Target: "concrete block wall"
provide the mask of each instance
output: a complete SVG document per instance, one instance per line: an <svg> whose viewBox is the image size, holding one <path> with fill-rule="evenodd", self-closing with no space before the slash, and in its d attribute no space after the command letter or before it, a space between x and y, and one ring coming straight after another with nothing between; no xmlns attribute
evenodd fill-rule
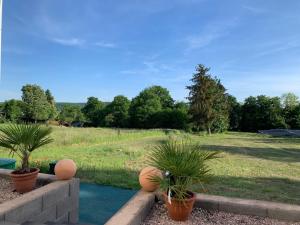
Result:
<svg viewBox="0 0 300 225"><path fill-rule="evenodd" d="M38 182L43 183L48 183L48 184L23 195L15 199L0 204L0 222L11 222L16 223L33 222L42 223L49 222L76 223L78 222L79 196L79 186L80 182L79 179L74 178L70 180L62 181L58 181L54 175L39 174L38 178ZM0 176L4 177L8 175L10 170L0 169Z"/></svg>

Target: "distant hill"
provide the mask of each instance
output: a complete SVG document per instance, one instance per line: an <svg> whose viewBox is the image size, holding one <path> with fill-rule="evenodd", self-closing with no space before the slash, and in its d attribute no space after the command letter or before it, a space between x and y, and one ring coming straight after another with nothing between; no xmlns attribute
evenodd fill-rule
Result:
<svg viewBox="0 0 300 225"><path fill-rule="evenodd" d="M56 105L57 109L60 110L64 107L63 106L69 105L70 106L78 106L82 108L83 106L84 108L85 103L76 103L62 102L57 102Z"/></svg>

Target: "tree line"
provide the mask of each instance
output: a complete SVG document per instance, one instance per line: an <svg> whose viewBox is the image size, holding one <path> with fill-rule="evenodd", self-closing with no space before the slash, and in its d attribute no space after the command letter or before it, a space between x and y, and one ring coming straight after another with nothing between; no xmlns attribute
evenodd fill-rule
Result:
<svg viewBox="0 0 300 225"><path fill-rule="evenodd" d="M255 96L251 96L245 99L243 103L237 101L235 97L227 93L226 89L218 78L211 75L208 68L201 64L196 67L196 71L191 80L191 85L187 86L189 93L187 97L188 102L176 102L171 96L168 90L160 86L152 86L143 90L135 97L131 100L121 94L115 97L111 103L105 103L95 97L89 97L83 107L79 105L65 104L57 108L54 97L49 89L45 91L40 87L36 85L25 85L22 89L22 100L10 100L6 101L0 105L0 122L56 122L65 125L100 127L133 128L159 128L182 129L192 131L222 132L227 130L240 131L248 131L255 132L262 129L285 128L300 129L300 105L298 97L292 93L285 94L281 97L270 97L263 95Z"/></svg>

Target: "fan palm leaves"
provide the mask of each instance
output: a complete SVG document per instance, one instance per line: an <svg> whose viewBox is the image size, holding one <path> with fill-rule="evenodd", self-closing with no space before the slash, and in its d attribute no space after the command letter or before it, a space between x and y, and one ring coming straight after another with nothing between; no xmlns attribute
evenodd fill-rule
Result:
<svg viewBox="0 0 300 225"><path fill-rule="evenodd" d="M170 140L161 144L157 145L149 155L149 164L159 169L165 173L164 178L156 177L151 178L152 182L160 183L161 187L166 190L171 192L172 197L179 199L185 199L189 195L188 192L189 188L194 184L201 184L205 183L209 181L211 177L210 170L209 166L207 165L207 161L213 159L218 158L218 152L212 152L202 151L199 146L187 141L182 141Z"/></svg>
<svg viewBox="0 0 300 225"><path fill-rule="evenodd" d="M37 149L43 146L52 142L54 140L49 136L53 130L49 127L45 127L40 125L26 124L8 124L10 125L0 127L0 146L9 150L10 154L14 155L15 154L20 158L22 162L22 166L21 171L24 172L30 172L29 163L29 158L32 152Z"/></svg>

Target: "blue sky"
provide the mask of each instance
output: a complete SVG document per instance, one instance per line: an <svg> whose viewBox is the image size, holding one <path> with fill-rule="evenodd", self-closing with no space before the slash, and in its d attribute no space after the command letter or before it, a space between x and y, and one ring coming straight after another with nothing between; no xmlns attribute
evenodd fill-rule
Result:
<svg viewBox="0 0 300 225"><path fill-rule="evenodd" d="M186 87L194 71L196 65L200 63L210 67L213 75L218 76L231 94L242 100L250 95L264 94L274 96L287 92L293 92L300 96L300 1L264 0L142 0L121 0L117 1L91 0L4 0L2 64L2 77L0 85L0 101L12 98L20 98L22 84L34 83L51 90L57 101L84 102L88 96L95 96L104 101L111 101L115 95L122 94L132 98L142 89L151 85L161 85L169 89L174 99L183 101L187 95Z"/></svg>

